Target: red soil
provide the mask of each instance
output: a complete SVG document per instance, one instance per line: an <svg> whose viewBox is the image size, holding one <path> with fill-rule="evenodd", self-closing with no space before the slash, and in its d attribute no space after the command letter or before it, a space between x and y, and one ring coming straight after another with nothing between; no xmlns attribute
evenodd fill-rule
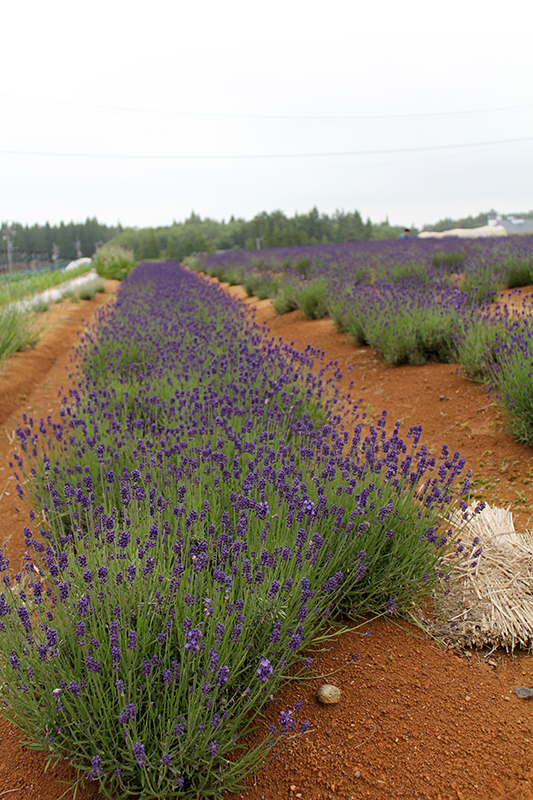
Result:
<svg viewBox="0 0 533 800"><path fill-rule="evenodd" d="M361 625L349 624L346 632L326 642L314 654L307 681L290 682L266 710L265 726L300 699L304 704L299 718L311 721L311 730L290 740L287 749L249 780L247 789L231 799L268 800L331 798L342 800L409 798L505 800L509 798L533 799L533 705L514 696L513 686L533 686L533 661L528 654L478 651L458 657L405 621L381 618ZM308 323L298 311L276 319L268 301L247 300L240 286L228 290L255 311L256 320L301 350L308 343L325 351L325 360L335 360L354 383L352 395L374 419L386 408L390 424L401 418L403 428L416 423L423 425L423 442L437 450L445 443L461 452L473 472L475 496L501 506L512 505L517 529L527 526L533 499L531 486L533 450L513 442L493 398L487 396L485 388L462 378L454 365L431 364L421 367L388 367L368 347L356 348L325 319ZM24 410L36 420L58 412L60 386L68 386L67 372L72 346L102 297L94 301L55 307L51 313L53 325L35 349L14 355L0 379L0 530L15 569L24 551L22 529L28 513L18 506L9 464L14 431ZM66 762L45 773L46 757L20 746L20 731L0 719L0 799L58 800L74 773ZM342 689L338 705L322 706L316 700L316 688L326 681ZM82 800L100 797L89 783L77 796Z"/></svg>

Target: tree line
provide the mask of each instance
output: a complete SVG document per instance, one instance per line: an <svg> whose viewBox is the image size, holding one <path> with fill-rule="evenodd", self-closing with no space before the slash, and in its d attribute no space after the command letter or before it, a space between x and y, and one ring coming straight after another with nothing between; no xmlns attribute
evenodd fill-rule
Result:
<svg viewBox="0 0 533 800"><path fill-rule="evenodd" d="M16 222L9 224L5 221L2 225L2 233L0 257L3 264L7 259L7 236L10 240L12 261L17 264L47 263L59 260L73 260L81 256L91 257L99 246L121 233L123 229L121 225L109 226L98 222L97 217L87 218L84 223L62 222L58 225L51 225L47 222L43 225L24 226Z"/></svg>
<svg viewBox="0 0 533 800"><path fill-rule="evenodd" d="M245 248L250 249L378 239L397 238L404 226L391 226L388 219L376 225L368 218L364 221L359 211L337 211L331 215L320 213L316 206L308 212L288 217L283 211L261 212L249 220L232 216L229 220L218 221L207 217L203 219L193 211L185 221L154 228L124 228L120 225L108 226L99 222L96 217L89 218L83 223L67 223L24 226L19 223L3 224L3 233L10 236L12 258L15 263L28 265L61 260L72 260L82 256L93 256L98 246L113 239L119 245L132 249L137 260L162 257L178 261L192 253ZM0 260L5 264L7 257L7 242L3 237L0 243Z"/></svg>
<svg viewBox="0 0 533 800"><path fill-rule="evenodd" d="M229 220L216 221L207 217L203 219L194 212L183 222L173 222L170 226L142 229L127 229L117 236L116 243L134 250L136 260L164 257L170 260L179 260L194 253L233 249L251 249L335 242L358 241L375 239L396 238L403 231L403 226L391 226L387 220L379 224L373 224L369 218L364 222L358 210L351 212L337 211L332 215L321 213L315 207L306 214L299 214L289 217L281 210L258 213L251 221L231 216Z"/></svg>

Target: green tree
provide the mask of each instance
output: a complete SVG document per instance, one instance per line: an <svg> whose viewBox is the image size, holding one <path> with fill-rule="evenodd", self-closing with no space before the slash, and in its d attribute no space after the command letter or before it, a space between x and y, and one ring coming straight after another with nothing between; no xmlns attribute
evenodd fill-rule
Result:
<svg viewBox="0 0 533 800"><path fill-rule="evenodd" d="M160 257L160 250L154 229L150 228L144 235L135 252L136 257L139 261L153 259Z"/></svg>
<svg viewBox="0 0 533 800"><path fill-rule="evenodd" d="M278 222L274 222L271 238L271 247L277 247L281 246L282 241L281 240L281 231Z"/></svg>
<svg viewBox="0 0 533 800"><path fill-rule="evenodd" d="M165 260L177 262L179 261L179 257L175 242L172 236L168 236L167 245L164 254Z"/></svg>

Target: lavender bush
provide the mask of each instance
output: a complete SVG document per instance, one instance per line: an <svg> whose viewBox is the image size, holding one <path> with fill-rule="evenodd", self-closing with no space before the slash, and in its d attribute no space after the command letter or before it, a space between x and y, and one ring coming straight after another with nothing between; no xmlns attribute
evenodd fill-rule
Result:
<svg viewBox="0 0 533 800"><path fill-rule="evenodd" d="M449 285L434 283L429 287L415 279L403 281L397 285L381 282L370 285L357 286L350 294L345 288L343 293L332 292L332 299L328 303L330 314L339 330L348 334L356 345L368 344L377 350L386 361L393 364L423 364L428 360L451 361L455 353L454 337L461 314L461 308L465 296Z"/></svg>
<svg viewBox="0 0 533 800"><path fill-rule="evenodd" d="M440 555L455 542L448 521L461 493L468 492L468 478L461 482L464 460L444 447L437 459L420 443L421 429L413 426L403 440L398 424L387 434L385 411L375 428L338 396L336 365L320 365L321 354L309 348L301 355L252 326L224 293L173 264L139 265L121 287L115 307L106 310L78 353L79 384L62 410L62 424L24 418L17 432L20 448L15 467L20 492L30 503L32 524L25 529L28 555L20 572L11 579L7 557L0 558L4 589L0 597L0 666L3 713L21 727L36 747L70 760L109 797L134 795L139 798L216 797L236 788L244 773L256 765L265 746L243 754L238 747L258 712L332 615L402 610L445 574ZM266 739L269 746L294 724L288 710ZM466 558L475 558L475 548L461 546Z"/></svg>

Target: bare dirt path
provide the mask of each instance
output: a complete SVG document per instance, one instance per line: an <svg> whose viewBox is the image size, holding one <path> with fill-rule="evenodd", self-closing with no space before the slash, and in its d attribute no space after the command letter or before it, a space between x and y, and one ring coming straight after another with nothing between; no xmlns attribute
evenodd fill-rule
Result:
<svg viewBox="0 0 533 800"><path fill-rule="evenodd" d="M442 648L409 622L380 619L349 627L349 631L323 645L313 656L308 681L289 683L269 708L266 725L301 699L303 707L299 717L311 721L311 731L290 741L288 748L254 777L238 797L248 800L386 799L481 800L533 799L533 704L512 694L513 686L533 686L533 661L529 655L477 652L460 658ZM307 343L325 352L325 361L335 360L353 383L352 395L372 417L387 408L389 423L422 424L425 444L439 450L443 443L465 456L474 474L476 495L499 505L511 505L517 516L517 530L527 522L533 502L530 480L533 461L533 449L516 444L505 430L504 421L484 387L464 380L453 365L430 364L423 367L388 367L368 348L356 348L326 319L308 323L298 311L276 319L268 301L247 300L240 286L228 290L247 304L259 323L301 350ZM16 355L0 380L0 492L8 486L0 502L0 532L15 567L24 550L22 530L28 512L16 502L8 465L13 433L24 411L36 421L58 411L60 386L66 386L71 348L96 306L86 303L58 306L56 323L35 350ZM19 745L20 731L0 719L0 800L23 798L57 800L66 788L62 782L74 774L66 764L44 773L46 758ZM314 697L323 675L342 690L340 704L321 707ZM89 784L77 798L98 800L99 795Z"/></svg>

